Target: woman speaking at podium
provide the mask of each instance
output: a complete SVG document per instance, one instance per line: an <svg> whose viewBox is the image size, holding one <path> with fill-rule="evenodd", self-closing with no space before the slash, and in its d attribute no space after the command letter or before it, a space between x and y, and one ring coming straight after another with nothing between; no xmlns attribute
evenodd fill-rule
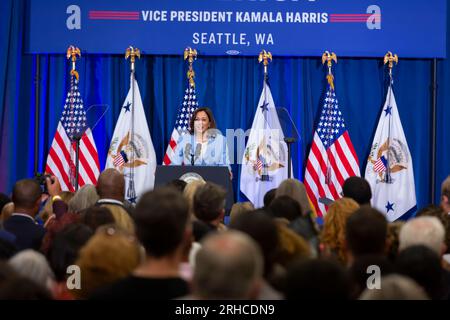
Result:
<svg viewBox="0 0 450 320"><path fill-rule="evenodd" d="M216 123L211 110L206 107L196 109L190 120L189 133L184 134L178 142L174 152L175 154L172 163L174 165L218 166L228 166L231 174L228 149L225 138L216 127Z"/></svg>

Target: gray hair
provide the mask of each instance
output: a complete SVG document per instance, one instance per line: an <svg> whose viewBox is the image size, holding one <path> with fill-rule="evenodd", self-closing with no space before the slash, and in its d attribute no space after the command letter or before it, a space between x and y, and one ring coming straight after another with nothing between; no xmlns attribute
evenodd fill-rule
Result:
<svg viewBox="0 0 450 320"><path fill-rule="evenodd" d="M40 253L31 249L27 249L18 253L11 258L8 263L19 275L31 280L46 289L51 289L52 284L54 280L54 274L49 265L45 257Z"/></svg>
<svg viewBox="0 0 450 320"><path fill-rule="evenodd" d="M197 252L193 281L194 294L200 298L213 299L249 299L253 289L257 287L262 278L263 270L263 260L261 251L257 244L247 235L238 231L228 231L221 233L217 233L207 237L204 242L201 249Z"/></svg>
<svg viewBox="0 0 450 320"><path fill-rule="evenodd" d="M96 190L95 186L88 184L80 188L75 194L73 198L69 201L68 206L68 211L74 213L78 213L94 205L98 201L99 197Z"/></svg>
<svg viewBox="0 0 450 320"><path fill-rule="evenodd" d="M414 245L423 245L429 248L441 256L445 237L445 230L443 225L438 218L430 216L422 216L413 219L405 223L401 229L399 235L399 251Z"/></svg>
<svg viewBox="0 0 450 320"><path fill-rule="evenodd" d="M359 300L429 300L427 295L423 288L414 281L407 277L400 275L396 274L392 274L381 278L380 289L370 289L366 288L360 296Z"/></svg>

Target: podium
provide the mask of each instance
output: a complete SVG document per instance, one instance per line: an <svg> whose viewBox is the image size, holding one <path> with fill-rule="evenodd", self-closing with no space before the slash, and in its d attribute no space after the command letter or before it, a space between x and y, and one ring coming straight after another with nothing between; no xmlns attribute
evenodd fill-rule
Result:
<svg viewBox="0 0 450 320"><path fill-rule="evenodd" d="M155 188L158 187L163 186L172 181L178 179L186 181L188 183L194 180L201 179L207 182L211 182L221 186L227 191L225 207L226 212L229 212L234 202L234 197L232 183L229 172L228 167L224 166L170 166L158 165L156 169L155 178Z"/></svg>

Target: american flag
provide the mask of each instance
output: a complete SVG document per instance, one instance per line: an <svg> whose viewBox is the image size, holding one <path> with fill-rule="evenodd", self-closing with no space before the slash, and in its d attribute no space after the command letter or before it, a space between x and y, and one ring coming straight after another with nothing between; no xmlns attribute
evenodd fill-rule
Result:
<svg viewBox="0 0 450 320"><path fill-rule="evenodd" d="M113 163L115 167L119 167L125 163L129 162L128 161L128 158L125 152L122 149L114 158Z"/></svg>
<svg viewBox="0 0 450 320"><path fill-rule="evenodd" d="M339 108L337 99L334 90L328 85L327 91L319 122L316 130L314 136L307 162L305 177L305 185L307 192L309 198L313 204L319 217L324 216L328 208L323 204L318 202L318 198L325 197L334 200L339 199L344 181L351 176L359 176L360 174L358 159L345 124L344 118Z"/></svg>
<svg viewBox="0 0 450 320"><path fill-rule="evenodd" d="M183 101L178 111L177 117L170 141L165 154L163 162L164 165L170 165L172 162L172 158L179 139L189 128L189 122L191 117L193 113L198 107L198 103L194 86L193 86L188 83L183 99Z"/></svg>
<svg viewBox="0 0 450 320"><path fill-rule="evenodd" d="M69 91L66 99L61 118L58 124L57 130L49 152L45 171L55 176L59 179L61 186L64 191L75 191L76 180L76 168L75 164L76 144L75 139L81 136L79 154L79 186L81 187L86 184L96 184L100 169L97 150L90 128L87 128L87 120L86 113L83 106L83 102L78 89L78 80L71 74L71 82Z"/></svg>
<svg viewBox="0 0 450 320"><path fill-rule="evenodd" d="M374 163L373 168L375 172L382 172L386 170L387 160L384 156L382 156Z"/></svg>

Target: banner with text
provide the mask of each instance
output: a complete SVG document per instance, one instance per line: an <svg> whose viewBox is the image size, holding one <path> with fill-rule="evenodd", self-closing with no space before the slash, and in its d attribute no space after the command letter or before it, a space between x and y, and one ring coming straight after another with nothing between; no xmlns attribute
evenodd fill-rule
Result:
<svg viewBox="0 0 450 320"><path fill-rule="evenodd" d="M143 0L139 1L119 0L30 0L28 18L27 53L63 53L71 43L87 53L122 53L130 45L138 47L145 54L181 54L186 46L194 47L203 55L257 55L263 48L279 56L319 56L326 50L333 50L338 56L381 57L389 50L402 57L431 58L443 58L446 54L446 0L246 0Z"/></svg>

